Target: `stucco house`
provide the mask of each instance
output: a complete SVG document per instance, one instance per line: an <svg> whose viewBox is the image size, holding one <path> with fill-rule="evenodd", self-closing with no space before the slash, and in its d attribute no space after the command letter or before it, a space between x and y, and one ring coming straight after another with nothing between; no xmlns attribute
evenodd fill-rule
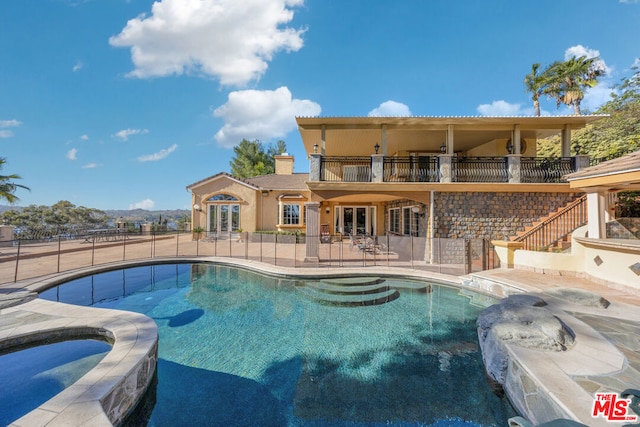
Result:
<svg viewBox="0 0 640 427"><path fill-rule="evenodd" d="M321 229L333 235L347 236L352 234L414 236L426 237L503 239L512 236L543 216L571 202L583 194L581 189L571 187L564 177L589 166L589 157L570 153L571 132L604 117L600 115L579 116L515 117L300 117L296 118L309 163L309 173L293 173L293 156L276 156L276 174L248 179L237 178L225 173L219 173L187 186L192 195L192 224L211 232L224 234L239 228L245 231L270 230L300 230L306 232L309 247L309 237L318 236ZM562 156L554 159L537 157L537 140L554 135L561 135Z"/></svg>
<svg viewBox="0 0 640 427"><path fill-rule="evenodd" d="M223 171L187 186L192 195L192 227L202 229L209 234L221 237L237 231L253 232L260 230L306 232L305 215L305 203L310 202L310 191L306 184L308 173L293 173L294 158L286 153L275 157L275 173L246 179L235 177Z"/></svg>

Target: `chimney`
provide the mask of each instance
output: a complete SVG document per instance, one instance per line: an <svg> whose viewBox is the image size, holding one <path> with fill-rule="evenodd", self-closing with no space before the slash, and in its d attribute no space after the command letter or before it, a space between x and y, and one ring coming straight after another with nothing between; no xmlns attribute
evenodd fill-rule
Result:
<svg viewBox="0 0 640 427"><path fill-rule="evenodd" d="M280 175L292 175L294 166L294 157L286 153L282 153L282 154L274 156L275 162L275 174Z"/></svg>

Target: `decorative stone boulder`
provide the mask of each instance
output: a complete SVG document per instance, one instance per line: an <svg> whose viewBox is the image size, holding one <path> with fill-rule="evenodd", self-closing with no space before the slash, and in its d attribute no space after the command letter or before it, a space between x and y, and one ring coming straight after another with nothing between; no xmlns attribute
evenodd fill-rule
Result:
<svg viewBox="0 0 640 427"><path fill-rule="evenodd" d="M522 294L511 296L484 310L477 319L479 341L486 371L490 378L503 386L508 364L508 354L504 344L512 344L527 348L550 351L563 351L574 344L574 334L559 318L555 316L546 308L546 302L538 296Z"/></svg>

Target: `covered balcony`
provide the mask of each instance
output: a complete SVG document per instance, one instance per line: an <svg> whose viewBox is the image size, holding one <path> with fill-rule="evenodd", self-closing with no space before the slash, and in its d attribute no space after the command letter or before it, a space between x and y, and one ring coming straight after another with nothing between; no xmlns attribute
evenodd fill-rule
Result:
<svg viewBox="0 0 640 427"><path fill-rule="evenodd" d="M597 120L603 116L553 116L549 117L386 117L297 118L301 136L310 159L310 183L468 183L567 184L563 177L589 166L589 158L571 151L571 132ZM539 139L558 135L561 156L553 158L539 156L537 147Z"/></svg>

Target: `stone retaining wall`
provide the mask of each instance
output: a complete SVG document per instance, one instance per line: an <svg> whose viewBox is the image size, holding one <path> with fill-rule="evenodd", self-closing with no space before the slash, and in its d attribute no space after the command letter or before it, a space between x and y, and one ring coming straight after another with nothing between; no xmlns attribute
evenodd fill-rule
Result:
<svg viewBox="0 0 640 427"><path fill-rule="evenodd" d="M448 238L470 238L503 239L507 236L512 236L530 226L536 221L579 197L580 193L487 193L467 192L465 193L436 193L435 197L434 222L435 237Z"/></svg>

